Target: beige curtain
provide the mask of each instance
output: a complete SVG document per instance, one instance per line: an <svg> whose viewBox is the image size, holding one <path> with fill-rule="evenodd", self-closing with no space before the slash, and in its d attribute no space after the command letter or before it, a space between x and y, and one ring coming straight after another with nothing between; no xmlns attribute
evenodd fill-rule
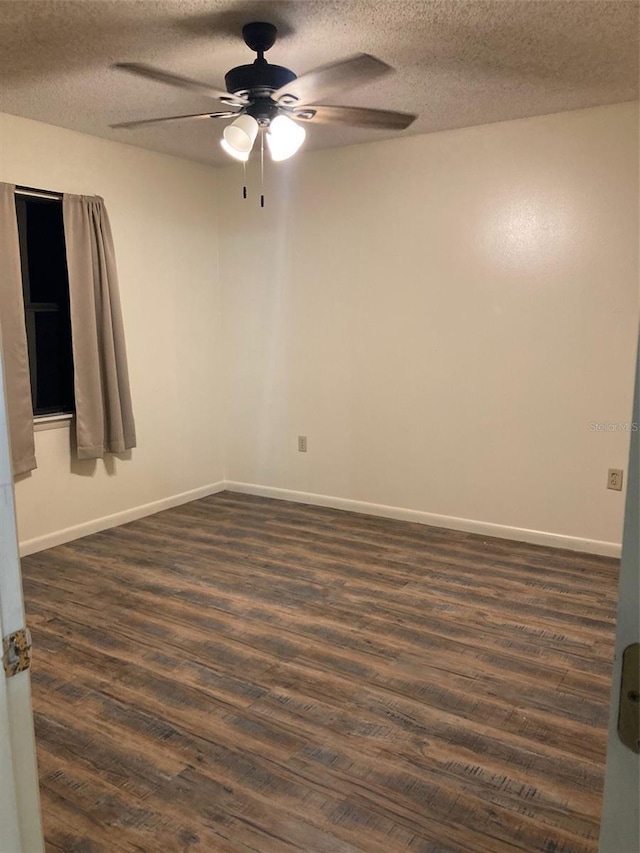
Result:
<svg viewBox="0 0 640 853"><path fill-rule="evenodd" d="M15 185L0 183L0 334L2 345L13 470L14 476L25 473L36 468L30 376L24 310L19 242L15 203Z"/></svg>
<svg viewBox="0 0 640 853"><path fill-rule="evenodd" d="M124 336L113 243L109 221L103 200L94 196L78 196L65 194L62 198L69 283L74 374L77 453L79 458L98 458L109 452L119 453L136 446L135 427L131 403Z"/></svg>

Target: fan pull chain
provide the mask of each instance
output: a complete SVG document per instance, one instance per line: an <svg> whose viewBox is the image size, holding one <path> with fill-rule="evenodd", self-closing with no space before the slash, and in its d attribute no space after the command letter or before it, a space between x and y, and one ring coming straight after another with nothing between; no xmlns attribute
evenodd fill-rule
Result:
<svg viewBox="0 0 640 853"><path fill-rule="evenodd" d="M247 192L246 169L246 162L244 161L242 162L243 172L243 199L247 199Z"/></svg>
<svg viewBox="0 0 640 853"><path fill-rule="evenodd" d="M261 129L261 146L260 150L261 162L261 190L260 205L263 209L265 205L264 192L264 131L265 130Z"/></svg>

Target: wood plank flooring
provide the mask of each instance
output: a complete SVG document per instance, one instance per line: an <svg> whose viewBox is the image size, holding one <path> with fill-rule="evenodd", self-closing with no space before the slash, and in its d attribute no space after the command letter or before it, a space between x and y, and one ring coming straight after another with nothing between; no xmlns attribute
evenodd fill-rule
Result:
<svg viewBox="0 0 640 853"><path fill-rule="evenodd" d="M615 560L244 495L223 493L23 559L27 613L34 640L33 687L44 822L49 853L432 853L596 853L603 776L618 567Z"/></svg>

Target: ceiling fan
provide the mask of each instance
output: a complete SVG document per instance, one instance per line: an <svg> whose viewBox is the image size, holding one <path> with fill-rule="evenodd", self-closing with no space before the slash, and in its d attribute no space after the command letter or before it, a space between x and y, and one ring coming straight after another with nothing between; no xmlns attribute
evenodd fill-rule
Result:
<svg viewBox="0 0 640 853"><path fill-rule="evenodd" d="M318 104L320 100L330 98L341 92L375 80L393 71L389 65L374 57L363 53L319 67L298 77L290 69L267 62L263 55L276 43L277 29L272 23L254 22L243 26L244 43L258 55L253 63L232 68L224 77L227 91L139 63L118 63L113 67L141 76L214 98L231 109L222 111L131 121L110 125L114 128L132 128L156 123L204 119L235 119L224 130L221 144L226 154L245 162L249 157L259 130L266 131L266 142L273 160L285 160L298 150L306 135L301 122L331 123L380 129L399 130L407 128L416 119L415 115L393 111Z"/></svg>

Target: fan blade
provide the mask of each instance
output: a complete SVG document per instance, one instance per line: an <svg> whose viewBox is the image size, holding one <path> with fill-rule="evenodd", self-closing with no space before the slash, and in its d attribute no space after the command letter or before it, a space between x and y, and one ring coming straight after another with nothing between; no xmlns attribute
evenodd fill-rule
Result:
<svg viewBox="0 0 640 853"><path fill-rule="evenodd" d="M232 94L204 83L170 73L144 64L134 63L116 63L113 67L140 76L221 100L226 103L237 105L245 105L249 102L246 98Z"/></svg>
<svg viewBox="0 0 640 853"><path fill-rule="evenodd" d="M282 100L283 105L302 105L317 100L330 98L347 90L372 81L394 71L389 65L367 54L357 54L350 58L322 66L302 75L279 89L270 96L276 101Z"/></svg>
<svg viewBox="0 0 640 853"><path fill-rule="evenodd" d="M297 120L310 121L321 123L333 123L381 129L402 130L410 126L417 117L416 115L392 111L343 106L317 105L310 105L292 111L291 116Z"/></svg>
<svg viewBox="0 0 640 853"><path fill-rule="evenodd" d="M242 111L227 111L225 112L219 112L194 114L156 118L125 122L110 125L110 127L116 129L127 128L127 129L150 124L170 122L195 119L216 118L229 118L240 115Z"/></svg>

